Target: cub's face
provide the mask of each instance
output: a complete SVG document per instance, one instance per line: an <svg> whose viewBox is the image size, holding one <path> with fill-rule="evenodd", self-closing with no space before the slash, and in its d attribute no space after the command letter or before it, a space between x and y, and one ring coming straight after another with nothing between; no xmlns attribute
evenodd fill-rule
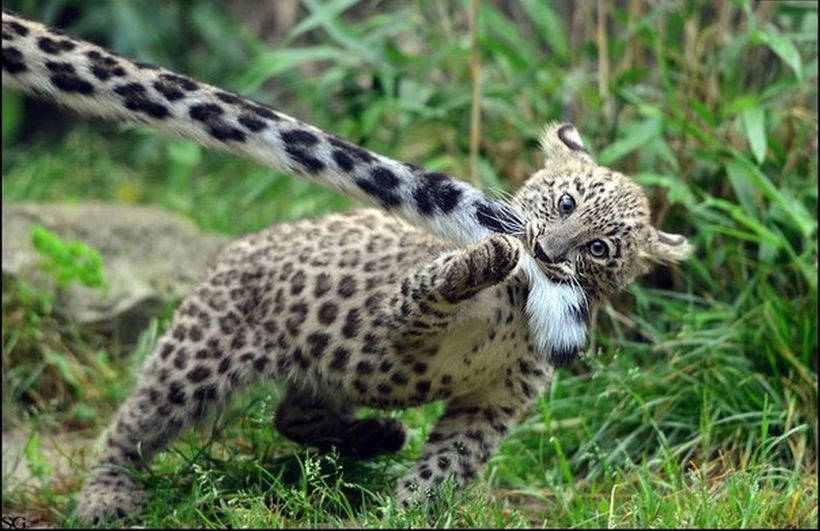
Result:
<svg viewBox="0 0 820 531"><path fill-rule="evenodd" d="M652 262L673 263L687 258L692 249L683 236L668 234L651 227L648 201L641 187L623 175L595 164L587 153L576 130L569 124L549 126L542 137L542 145L547 155L546 167L533 175L515 195L514 203L526 215L525 244L545 274L555 282L579 285L591 300L601 300L625 287L638 276L647 272Z"/></svg>

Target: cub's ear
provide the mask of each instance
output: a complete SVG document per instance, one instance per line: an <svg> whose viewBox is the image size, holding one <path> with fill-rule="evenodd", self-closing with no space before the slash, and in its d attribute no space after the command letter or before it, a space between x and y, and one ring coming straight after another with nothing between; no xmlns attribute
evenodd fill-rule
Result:
<svg viewBox="0 0 820 531"><path fill-rule="evenodd" d="M659 263L670 264L686 260L692 253L694 248L683 235L672 234L653 228L651 232L647 256L649 260Z"/></svg>
<svg viewBox="0 0 820 531"><path fill-rule="evenodd" d="M572 124L566 123L551 123L546 126L540 138L540 144L545 153L547 160L554 158L577 157L588 161L592 160L577 130Z"/></svg>

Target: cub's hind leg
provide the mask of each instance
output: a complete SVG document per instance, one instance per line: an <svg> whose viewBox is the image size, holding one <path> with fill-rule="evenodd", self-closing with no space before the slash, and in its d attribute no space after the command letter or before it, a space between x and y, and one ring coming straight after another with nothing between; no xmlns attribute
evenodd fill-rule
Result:
<svg viewBox="0 0 820 531"><path fill-rule="evenodd" d="M224 272L216 274L185 299L177 311L172 325L143 364L135 386L103 435L101 453L83 487L74 516L83 522L95 522L111 516L125 517L137 511L142 505L143 491L129 473L129 468L147 466L154 454L167 446L184 430L219 409L236 390L262 378L273 376L274 364L248 321L249 310L248 301L256 299L246 293L238 297L238 276Z"/></svg>
<svg viewBox="0 0 820 531"><path fill-rule="evenodd" d="M413 504L425 504L435 497L441 484L448 479L452 479L458 488L464 488L476 475L498 448L509 430L520 416L543 390L545 383L544 377L539 378L532 374L516 375L526 387L527 393L505 388L483 390L479 393L450 400L444 414L437 422L422 449L422 455L412 468L397 484L396 499L399 506L406 508ZM547 367L535 369L543 374Z"/></svg>
<svg viewBox="0 0 820 531"><path fill-rule="evenodd" d="M406 430L399 420L387 418L357 419L349 407L331 405L328 401L290 388L275 412L275 425L279 432L294 441L316 447L322 451L329 451L335 448L340 455L365 459L379 454L399 451L406 440Z"/></svg>

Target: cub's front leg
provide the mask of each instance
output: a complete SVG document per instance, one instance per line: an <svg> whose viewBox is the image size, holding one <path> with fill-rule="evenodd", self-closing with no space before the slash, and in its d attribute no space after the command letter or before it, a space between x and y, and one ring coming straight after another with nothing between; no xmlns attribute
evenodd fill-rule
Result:
<svg viewBox="0 0 820 531"><path fill-rule="evenodd" d="M515 361L506 379L502 378L498 388L481 389L452 399L424 447L422 456L409 473L397 485L397 502L405 508L415 501L422 502L433 496L437 487L451 476L460 488L465 486L497 449L514 420L541 393L552 372L545 360ZM397 348L424 348L426 338L434 337L433 343L448 329L461 306L483 290L500 284L516 271L523 252L522 244L515 238L504 235L493 235L475 245L440 257L407 277L401 285L401 295L394 298L393 304L398 326L395 331Z"/></svg>
<svg viewBox="0 0 820 531"><path fill-rule="evenodd" d="M392 319L395 324L394 343L398 345L414 345L414 340L439 335L451 324L452 317L463 303L471 299L481 291L504 281L517 267L523 252L522 242L508 235L494 234L469 247L446 254L421 267L402 280L400 291L391 299Z"/></svg>

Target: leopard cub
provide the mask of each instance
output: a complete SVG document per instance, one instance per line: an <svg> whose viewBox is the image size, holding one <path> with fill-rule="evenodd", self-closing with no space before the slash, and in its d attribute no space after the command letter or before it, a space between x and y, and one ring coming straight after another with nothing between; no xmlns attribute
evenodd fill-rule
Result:
<svg viewBox="0 0 820 531"><path fill-rule="evenodd" d="M3 84L83 113L140 123L265 163L281 171L315 180L381 207L275 226L227 245L198 287L181 302L171 325L141 367L137 383L103 435L101 453L82 490L75 516L86 522L135 513L143 503L143 490L128 471L143 466L183 432L223 407L235 392L257 381L278 382L288 389L272 420L282 435L318 449L363 458L400 449L406 440L405 428L395 418L356 418L357 407L404 408L444 399L447 407L424 444L420 458L398 484L396 498L402 506L426 501L448 477L462 487L475 477L520 415L545 391L555 367L571 363L583 345L590 309L646 272L652 263L683 261L692 250L684 238L651 227L649 203L641 188L626 176L595 164L573 125L549 125L541 139L547 161L507 203L490 198L460 180L375 154L256 102L151 65L133 61L14 14L3 11Z"/></svg>

